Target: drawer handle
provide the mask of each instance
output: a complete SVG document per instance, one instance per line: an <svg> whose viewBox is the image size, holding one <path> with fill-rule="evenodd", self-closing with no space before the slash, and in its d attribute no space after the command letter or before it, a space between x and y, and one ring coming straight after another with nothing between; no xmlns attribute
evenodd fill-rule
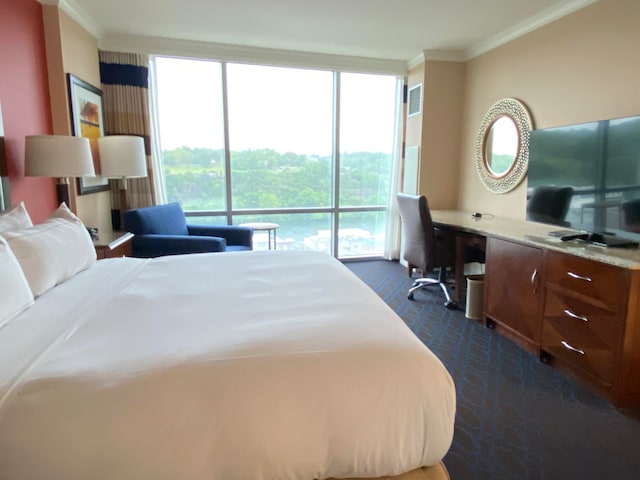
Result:
<svg viewBox="0 0 640 480"><path fill-rule="evenodd" d="M572 272L568 272L567 274L571 277L575 279L582 280L589 282L592 282L592 279L589 277L582 276Z"/></svg>
<svg viewBox="0 0 640 480"><path fill-rule="evenodd" d="M585 356L585 352L583 350L576 348L572 346L567 342L563 340L561 343L566 349L580 354Z"/></svg>
<svg viewBox="0 0 640 480"><path fill-rule="evenodd" d="M538 284L537 280L538 274L537 268L536 270L535 268L531 276L530 282L533 288L533 293L535 293L537 292Z"/></svg>
<svg viewBox="0 0 640 480"><path fill-rule="evenodd" d="M589 320L586 316L579 315L574 313L567 309L565 309L564 312L564 314L572 318L580 320L586 322L590 321Z"/></svg>

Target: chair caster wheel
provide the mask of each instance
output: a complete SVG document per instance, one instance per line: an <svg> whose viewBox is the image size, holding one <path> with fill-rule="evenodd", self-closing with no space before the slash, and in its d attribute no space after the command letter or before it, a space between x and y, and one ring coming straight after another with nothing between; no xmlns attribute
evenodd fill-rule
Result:
<svg viewBox="0 0 640 480"><path fill-rule="evenodd" d="M414 299L414 295L413 293L409 293L407 296L407 299L413 301Z"/></svg>
<svg viewBox="0 0 640 480"><path fill-rule="evenodd" d="M452 301L448 301L446 302L445 303L445 307L448 309L453 310L457 309L457 305L456 302Z"/></svg>

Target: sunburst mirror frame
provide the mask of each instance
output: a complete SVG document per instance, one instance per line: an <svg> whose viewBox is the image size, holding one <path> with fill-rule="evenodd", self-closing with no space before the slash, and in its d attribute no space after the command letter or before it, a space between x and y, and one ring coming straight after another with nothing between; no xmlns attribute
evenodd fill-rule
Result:
<svg viewBox="0 0 640 480"><path fill-rule="evenodd" d="M529 155L529 134L533 127L532 121L526 106L518 100L513 98L504 98L493 104L486 114L478 132L475 148L475 161L478 174L485 187L493 193L506 193L516 188L526 175L527 171ZM518 143L517 152L511 166L506 173L496 176L491 170L487 162L486 145L488 136L494 123L502 117L508 117L513 121L518 133Z"/></svg>

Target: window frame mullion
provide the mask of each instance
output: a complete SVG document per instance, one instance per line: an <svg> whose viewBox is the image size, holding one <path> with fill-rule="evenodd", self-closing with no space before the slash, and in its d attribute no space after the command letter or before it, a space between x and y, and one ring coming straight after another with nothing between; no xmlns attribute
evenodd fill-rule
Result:
<svg viewBox="0 0 640 480"><path fill-rule="evenodd" d="M229 131L228 108L227 81L227 62L221 62L221 74L223 121L224 153L225 169L225 200L227 224L232 226L233 220L233 210L231 184L231 167Z"/></svg>
<svg viewBox="0 0 640 480"><path fill-rule="evenodd" d="M339 215L340 211L339 207L340 199L340 108L340 71L334 71L333 106L333 144L332 142L333 160L332 191L333 192L332 201L332 232L331 255L338 258L339 246Z"/></svg>

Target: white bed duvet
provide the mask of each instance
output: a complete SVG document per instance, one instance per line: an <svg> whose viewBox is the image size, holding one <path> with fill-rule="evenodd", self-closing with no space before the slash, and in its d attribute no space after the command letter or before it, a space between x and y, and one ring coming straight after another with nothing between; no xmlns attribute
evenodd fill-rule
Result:
<svg viewBox="0 0 640 480"><path fill-rule="evenodd" d="M40 479L199 479L318 479L330 477L372 477L397 474L440 461L451 445L455 410L455 390L447 370L383 301L335 259L323 254L291 252L247 252L239 253L186 255L148 260L126 258L104 260L41 296L33 306L0 329L0 480Z"/></svg>

